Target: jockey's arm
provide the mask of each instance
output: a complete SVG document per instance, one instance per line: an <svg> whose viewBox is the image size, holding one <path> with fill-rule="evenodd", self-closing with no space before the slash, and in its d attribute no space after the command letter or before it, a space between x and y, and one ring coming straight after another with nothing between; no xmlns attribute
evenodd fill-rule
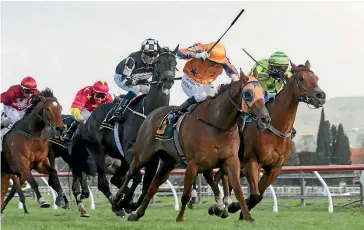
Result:
<svg viewBox="0 0 364 230"><path fill-rule="evenodd" d="M177 53L177 57L181 59L190 59L195 58L197 53L201 53L205 51L208 51L206 45L199 43L194 44L194 45L187 48L181 48Z"/></svg>
<svg viewBox="0 0 364 230"><path fill-rule="evenodd" d="M80 110L84 108L87 100L87 97L91 95L88 95L88 92L84 92L87 90L80 90L77 94L71 106L71 110L70 108L71 113L73 116L77 121L84 120L84 118L81 114L81 112Z"/></svg>
<svg viewBox="0 0 364 230"><path fill-rule="evenodd" d="M1 103L2 103L7 106L11 106L12 104L15 92L14 91L13 87L12 85L9 89L1 94Z"/></svg>
<svg viewBox="0 0 364 230"><path fill-rule="evenodd" d="M125 79L130 79L133 71L135 67L135 62L134 58L129 56L129 57L120 62L116 68L114 79L116 84L121 88L121 82Z"/></svg>
<svg viewBox="0 0 364 230"><path fill-rule="evenodd" d="M238 81L239 79L238 73L236 69L231 63L229 59L227 57L227 62L223 64L222 65L223 69L224 68L226 75L232 79L232 81Z"/></svg>

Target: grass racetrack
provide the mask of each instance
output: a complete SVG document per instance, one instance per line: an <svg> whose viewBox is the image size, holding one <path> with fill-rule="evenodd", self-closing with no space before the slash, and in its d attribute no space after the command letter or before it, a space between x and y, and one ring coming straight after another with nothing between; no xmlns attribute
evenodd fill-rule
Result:
<svg viewBox="0 0 364 230"><path fill-rule="evenodd" d="M18 197L15 196L4 212L4 217L1 221L1 226L3 230L43 230L48 229L57 230L76 229L81 230L104 229L108 230L121 229L133 229L131 230L144 229L152 230L161 229L171 230L178 229L198 230L223 229L267 229L271 230L294 229L310 229L319 230L323 229L332 230L337 229L339 230L364 229L364 209L359 208L359 203L352 204L345 207L338 207L349 202L345 199L339 200L334 200L334 213L328 213L327 200L308 200L304 208L300 207L300 200L278 200L279 208L279 213L273 213L272 208L272 201L268 199L264 200L258 207L251 212L256 222L254 224L238 221L239 213L231 214L228 218L224 219L208 215L207 210L210 205L214 204L213 198L203 198L203 204L196 204L193 210L187 209L185 213L185 220L182 224L174 222L178 212L174 210L172 198L168 198L158 197L156 203L149 206L144 217L138 222L129 222L124 218L116 217L112 212L107 200L100 197L96 198L96 210L90 210L89 200L84 202L86 208L90 214L90 218L80 218L74 201L72 201L69 211L59 208L55 211L52 207L48 209L41 209L33 198L26 198L29 214L24 214L23 210L18 209ZM47 201L50 202L51 198L47 196Z"/></svg>

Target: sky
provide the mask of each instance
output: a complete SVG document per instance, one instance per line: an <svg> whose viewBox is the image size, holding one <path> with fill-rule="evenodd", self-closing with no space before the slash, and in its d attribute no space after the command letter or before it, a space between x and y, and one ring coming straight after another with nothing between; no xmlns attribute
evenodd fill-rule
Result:
<svg viewBox="0 0 364 230"><path fill-rule="evenodd" d="M245 9L244 13L221 41L225 45L229 59L237 69L242 68L245 73L249 72L254 63L241 49L245 48L256 59L268 58L274 51L284 51L295 64L302 64L309 59L311 68L319 78L319 85L326 92L328 99L343 96L364 96L364 75L362 71L364 60L364 2L206 2L5 2L1 1L1 92L7 90L11 85L19 84L22 78L28 75L33 76L38 82L39 88L50 87L63 106L63 113L69 113L70 106L78 90L99 80L107 80L112 93L124 92L117 87L113 79L113 74L118 63L132 52L139 50L142 42L149 37L157 39L161 46L169 46L172 50L179 44L181 48L190 46L197 42L208 43L216 40L224 33L241 9ZM180 81L176 81L171 91L171 105L180 105L187 97L182 90ZM185 60L178 60L178 69L177 76L182 76ZM223 73L213 85L229 81L228 77Z"/></svg>

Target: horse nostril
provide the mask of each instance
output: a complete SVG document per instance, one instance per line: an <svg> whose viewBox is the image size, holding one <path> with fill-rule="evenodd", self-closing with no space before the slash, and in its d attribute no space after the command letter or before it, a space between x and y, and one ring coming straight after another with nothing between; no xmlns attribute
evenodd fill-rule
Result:
<svg viewBox="0 0 364 230"><path fill-rule="evenodd" d="M315 93L314 96L316 99L325 99L326 98L326 94L323 92L317 92L319 93Z"/></svg>

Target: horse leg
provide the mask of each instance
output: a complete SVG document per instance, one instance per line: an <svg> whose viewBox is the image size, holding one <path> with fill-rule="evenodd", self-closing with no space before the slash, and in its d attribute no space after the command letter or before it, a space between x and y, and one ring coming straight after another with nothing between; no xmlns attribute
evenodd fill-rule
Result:
<svg viewBox="0 0 364 230"><path fill-rule="evenodd" d="M3 218L3 211L5 207L4 206L4 200L5 196L8 191L9 181L11 176L12 175L7 173L1 172L1 218Z"/></svg>
<svg viewBox="0 0 364 230"><path fill-rule="evenodd" d="M21 188L21 185L17 177L16 176L14 183L13 188L15 188L17 193L18 193L20 202L22 203L23 207L24 213L28 214L29 213L26 206L25 200L25 196ZM25 184L25 181L24 182Z"/></svg>
<svg viewBox="0 0 364 230"><path fill-rule="evenodd" d="M281 170L281 168L272 172L268 172L266 171L260 179L258 186L260 195L257 203L253 206L251 207L254 208L263 198L263 196L265 191L276 179L280 174Z"/></svg>
<svg viewBox="0 0 364 230"><path fill-rule="evenodd" d="M260 202L262 198L261 198L258 185L259 181L259 174L260 168L259 164L255 161L251 160L246 165L244 171L245 171L245 175L248 181L250 190L250 195L248 199L246 199L247 204L250 211L253 207L254 207ZM237 202L233 202L229 207L229 209L228 209L230 213L234 213L240 210L240 204Z"/></svg>
<svg viewBox="0 0 364 230"><path fill-rule="evenodd" d="M209 208L208 213L211 215L215 214L215 215L220 217L222 214L224 209L224 205L222 195L220 192L218 185L213 179L214 173L213 175L213 170L209 170L202 173L206 181L209 185L214 193L215 199L216 204L213 206Z"/></svg>
<svg viewBox="0 0 364 230"><path fill-rule="evenodd" d="M142 179L142 175L140 171L141 170L136 170L133 176L133 181L132 185L130 189L126 194L124 198L124 203L127 204L127 208L130 209L130 204L132 201L133 196L136 189L139 184L141 183Z"/></svg>
<svg viewBox="0 0 364 230"><path fill-rule="evenodd" d="M46 159L39 163L38 164L36 168L39 173L41 173L48 174L49 180L48 178L48 183L57 193L57 197L55 202L57 206L61 207L65 209L68 209L69 205L68 200L63 192L63 190L61 186L57 175L57 171L53 168L51 166L48 158L46 158Z"/></svg>
<svg viewBox="0 0 364 230"><path fill-rule="evenodd" d="M182 205L179 213L176 219L177 222L181 222L184 221L184 215L185 209L187 204L190 199L191 195L192 185L196 178L198 170L198 166L194 163L192 163L190 162L187 167L185 172L184 185L184 189L183 194L181 198L181 201Z"/></svg>
<svg viewBox="0 0 364 230"><path fill-rule="evenodd" d="M148 190L147 194L143 200L141 205L138 209L136 213L128 216L128 220L131 221L138 221L141 217L145 215L145 212L151 200L157 192L160 186L161 185L169 178L171 171L175 168L176 164L177 163L173 160L169 161L163 161L158 170L156 175L153 180ZM185 200L186 205L187 203L189 199Z"/></svg>
<svg viewBox="0 0 364 230"><path fill-rule="evenodd" d="M46 201L45 201L43 196L40 193L38 186L38 184L34 177L33 177L30 172L27 176L27 181L34 192L35 192L36 196L41 208L49 208L50 206L50 204Z"/></svg>
<svg viewBox="0 0 364 230"><path fill-rule="evenodd" d="M82 172L77 172L73 171L72 174L72 188L73 194L75 198L78 209L81 217L89 217L89 216L82 202L83 197L80 190L80 182L83 178L83 176Z"/></svg>
<svg viewBox="0 0 364 230"><path fill-rule="evenodd" d="M236 197L240 204L242 211L240 214L240 216L239 220L246 220L250 222L254 222L254 220L251 216L245 200L243 192L241 188L240 181L240 162L238 158L239 157L232 157L226 160L225 161L223 166L225 172L228 172L228 177L230 181L234 191Z"/></svg>
<svg viewBox="0 0 364 230"><path fill-rule="evenodd" d="M5 201L4 200L4 204L2 210L3 210L5 209L7 205L14 196L16 192L15 184L14 182L10 192L9 193Z"/></svg>
<svg viewBox="0 0 364 230"><path fill-rule="evenodd" d="M188 207L190 209L192 209L194 204L196 203L197 195L197 189L196 180L195 180L192 186L192 190L190 202L189 200L187 208Z"/></svg>
<svg viewBox="0 0 364 230"><path fill-rule="evenodd" d="M131 211L133 211L137 210L142 203L147 193L152 181L156 174L158 168L159 162L159 158L156 157L149 163L145 166L145 172L143 180L142 193L138 199L138 200L135 204L135 202L130 203L130 207Z"/></svg>

